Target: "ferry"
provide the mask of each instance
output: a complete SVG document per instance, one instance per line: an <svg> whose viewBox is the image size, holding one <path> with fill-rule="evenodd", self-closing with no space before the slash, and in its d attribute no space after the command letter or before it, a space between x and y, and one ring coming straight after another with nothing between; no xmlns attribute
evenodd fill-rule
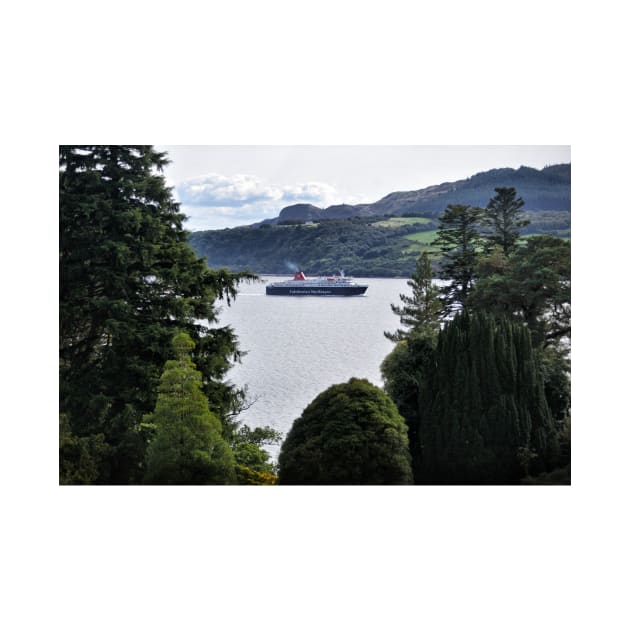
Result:
<svg viewBox="0 0 630 630"><path fill-rule="evenodd" d="M341 297L364 295L368 288L368 284L358 284L350 277L346 277L342 270L339 275L331 276L324 276L316 278L308 279L302 271L298 271L291 280L269 283L266 287L266 295L303 296L343 296Z"/></svg>

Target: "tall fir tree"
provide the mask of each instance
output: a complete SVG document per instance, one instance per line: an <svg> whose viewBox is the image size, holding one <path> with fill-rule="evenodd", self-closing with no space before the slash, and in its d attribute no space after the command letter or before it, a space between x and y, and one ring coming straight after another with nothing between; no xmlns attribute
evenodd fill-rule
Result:
<svg viewBox="0 0 630 630"><path fill-rule="evenodd" d="M450 282L442 288L442 293L446 311L452 312L466 306L467 297L473 285L476 264L483 241L479 231L480 223L484 213L484 209L466 205L449 205L445 211L439 218L439 225L436 238L433 243L442 253L442 272Z"/></svg>
<svg viewBox="0 0 630 630"><path fill-rule="evenodd" d="M59 147L60 256L60 409L69 434L77 438L103 435L104 447L97 441L83 441L84 449L98 444L98 471L94 483L131 483L142 479L147 437L141 428L142 415L154 409L160 372L168 356L170 342L176 330L186 331L196 343L195 360L202 374L202 386L214 409L223 418L238 403L239 393L223 383L223 377L238 354L237 339L230 328L212 328L203 322L216 323L215 300L234 298L238 281L249 275L209 270L203 259L198 259L187 243L188 234L183 228L184 217L161 173L168 162L166 154L147 146L88 145ZM76 449L66 449L59 457L72 457ZM74 463L60 461L60 468L72 469Z"/></svg>
<svg viewBox="0 0 630 630"><path fill-rule="evenodd" d="M396 342L403 340L412 334L430 339L436 337L440 328L440 315L442 311L442 304L440 300L440 289L432 283L433 273L428 253L423 252L419 258L415 270L407 284L412 290L411 296L400 294L401 306L391 304L392 312L397 315L405 329L399 329L393 333L385 332L385 336L389 339Z"/></svg>
<svg viewBox="0 0 630 630"><path fill-rule="evenodd" d="M525 204L522 198L517 197L516 188L500 187L495 189L495 196L489 201L482 221L483 225L488 227L489 231L485 236L490 249L495 246L499 246L506 257L514 251L518 243L521 228L529 225L530 221L526 219L522 208Z"/></svg>
<svg viewBox="0 0 630 630"><path fill-rule="evenodd" d="M202 391L202 376L189 357L195 345L187 333L178 333L173 340L174 359L166 362L160 381L156 406L154 412L145 416L145 422L156 431L148 447L145 483L158 484L221 484L234 483L236 479L234 455L223 437L221 424L217 416L210 412L207 399Z"/></svg>

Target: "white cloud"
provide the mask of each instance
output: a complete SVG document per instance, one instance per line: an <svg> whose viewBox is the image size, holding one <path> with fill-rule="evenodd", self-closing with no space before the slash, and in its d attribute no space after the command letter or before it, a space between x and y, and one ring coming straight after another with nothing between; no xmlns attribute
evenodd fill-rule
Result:
<svg viewBox="0 0 630 630"><path fill-rule="evenodd" d="M262 202L276 202L280 204L301 202L320 203L328 204L330 200L338 197L337 192L333 186L320 182L310 182L279 186L272 184L252 175L240 174L228 176L217 173L210 173L203 176L187 179L177 186L178 195L182 203L189 205L212 206L239 206Z"/></svg>
<svg viewBox="0 0 630 630"><path fill-rule="evenodd" d="M328 184L319 182L310 182L286 186L282 187L282 199L290 203L308 202L316 205L320 204L325 206L337 202L339 195L334 187Z"/></svg>
<svg viewBox="0 0 630 630"><path fill-rule="evenodd" d="M277 200L281 196L279 191L274 187L264 184L262 180L253 176L240 174L232 176L227 176L216 173L211 173L206 175L185 180L177 186L179 198L185 205L216 206L239 206L256 202Z"/></svg>
<svg viewBox="0 0 630 630"><path fill-rule="evenodd" d="M277 216L283 207L298 203L310 203L322 208L339 203L356 203L363 200L348 195L344 196L331 185L324 182L313 181L286 185L275 185L255 176L243 174L225 175L218 173L210 173L205 175L187 179L176 185L176 195L182 206L182 210L189 218L186 225L189 230L211 229L246 224Z"/></svg>

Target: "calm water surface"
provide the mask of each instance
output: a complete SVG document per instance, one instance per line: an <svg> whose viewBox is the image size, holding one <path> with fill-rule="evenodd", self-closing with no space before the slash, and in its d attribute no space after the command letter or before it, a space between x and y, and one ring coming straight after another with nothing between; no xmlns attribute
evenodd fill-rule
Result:
<svg viewBox="0 0 630 630"><path fill-rule="evenodd" d="M355 279L370 286L365 295L353 297L314 297L265 296L265 283L287 278L265 276L264 283L244 284L231 307L224 306L220 316L220 325L231 325L238 336L241 349L248 353L228 374L228 380L240 387L247 386L253 405L238 417L250 427L269 425L286 435L294 421L314 398L332 384L345 382L352 377L366 378L375 385L383 385L379 366L394 345L384 337L383 331L395 331L400 320L391 312L390 303L399 303L399 293L411 293L404 279ZM276 459L279 446L266 447Z"/></svg>

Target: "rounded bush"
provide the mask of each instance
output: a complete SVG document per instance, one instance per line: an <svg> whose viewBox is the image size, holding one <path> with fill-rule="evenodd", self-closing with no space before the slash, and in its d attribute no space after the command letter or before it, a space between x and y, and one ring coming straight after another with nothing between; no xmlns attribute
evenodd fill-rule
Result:
<svg viewBox="0 0 630 630"><path fill-rule="evenodd" d="M283 444L279 458L279 484L413 484L406 425L389 396L366 380L353 378L347 383L332 386L316 397L294 423Z"/></svg>

